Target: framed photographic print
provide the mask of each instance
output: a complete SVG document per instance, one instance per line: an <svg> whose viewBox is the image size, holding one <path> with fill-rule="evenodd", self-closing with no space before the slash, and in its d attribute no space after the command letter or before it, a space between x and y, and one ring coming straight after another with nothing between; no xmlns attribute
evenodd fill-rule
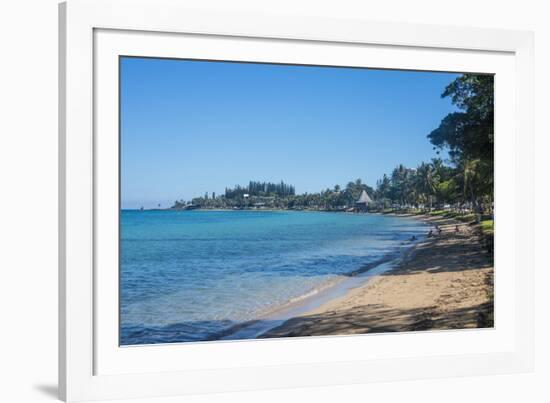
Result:
<svg viewBox="0 0 550 403"><path fill-rule="evenodd" d="M190 10L173 1L104 1L74 0L60 5L60 390L65 401L171 395L528 371L533 366L532 262L533 217L532 34L526 32L223 13Z"/></svg>

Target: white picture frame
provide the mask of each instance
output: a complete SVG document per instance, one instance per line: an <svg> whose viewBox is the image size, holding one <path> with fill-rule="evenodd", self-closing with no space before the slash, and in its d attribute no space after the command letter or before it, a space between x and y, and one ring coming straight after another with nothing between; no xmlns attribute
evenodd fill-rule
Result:
<svg viewBox="0 0 550 403"><path fill-rule="evenodd" d="M60 5L60 85L59 198L60 202L59 339L59 387L61 398L68 401L161 396L286 387L329 385L435 377L525 372L533 369L533 164L533 36L529 32L371 22L359 20L330 20L308 17L299 18L258 14L237 14L196 11L170 0L71 0ZM495 73L496 131L496 210L498 231L496 240L495 329L463 331L266 340L120 348L115 339L117 314L111 310L117 295L117 272L110 268L118 243L114 202L118 196L117 93L117 62L119 55L130 55L357 66L405 69Z"/></svg>

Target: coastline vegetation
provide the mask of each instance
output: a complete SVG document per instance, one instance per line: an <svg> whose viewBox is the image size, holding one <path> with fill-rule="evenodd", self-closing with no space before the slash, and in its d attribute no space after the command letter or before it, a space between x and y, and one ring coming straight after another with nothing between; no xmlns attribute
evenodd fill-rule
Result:
<svg viewBox="0 0 550 403"><path fill-rule="evenodd" d="M237 185L232 188L226 188L224 194L207 193L202 197L196 197L189 201L177 200L170 209L269 209L335 211L366 211L357 204L364 191L369 196L368 211L386 213L426 213L443 216L465 222L483 219L481 227L485 233L492 227L493 197L494 120L494 80L492 75L463 74L445 88L441 96L450 98L457 110L443 118L439 126L427 135L438 157L425 161L414 168L400 164L388 175L384 174L376 183L376 187L372 188L358 179L349 182L344 186L336 185L316 193L296 194L295 187L282 181L277 183L250 181L248 185ZM438 156L442 150L447 151L449 158L444 160Z"/></svg>

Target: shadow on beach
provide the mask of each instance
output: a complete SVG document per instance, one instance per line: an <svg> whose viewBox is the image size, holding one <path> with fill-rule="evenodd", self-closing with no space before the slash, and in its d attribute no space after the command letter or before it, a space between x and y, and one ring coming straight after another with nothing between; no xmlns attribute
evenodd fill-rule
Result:
<svg viewBox="0 0 550 403"><path fill-rule="evenodd" d="M333 335L344 335L393 332L433 330L443 330L473 328L489 328L494 326L487 318L492 309L492 302L471 307L461 308L448 312L443 316L437 315L436 308L432 307L408 309L388 309L383 306L375 305L369 306L367 311L355 308L327 313L306 316L290 319L283 326L270 330L259 338L293 337Z"/></svg>
<svg viewBox="0 0 550 403"><path fill-rule="evenodd" d="M414 258L406 261L396 270L386 273L386 275L412 274L423 272L431 273L450 272L470 270L476 270L492 266L492 257L478 240L478 236L473 229L469 228L469 224L463 224L459 225L459 232L455 231L456 224L442 226L443 232L434 236L419 244L413 252Z"/></svg>

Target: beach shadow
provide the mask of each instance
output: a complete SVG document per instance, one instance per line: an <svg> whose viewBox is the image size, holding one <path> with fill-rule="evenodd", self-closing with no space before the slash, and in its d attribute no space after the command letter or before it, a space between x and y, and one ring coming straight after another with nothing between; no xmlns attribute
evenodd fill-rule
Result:
<svg viewBox="0 0 550 403"><path fill-rule="evenodd" d="M58 386L57 385L49 384L45 385L39 384L41 385L34 385L34 389L42 393L44 396L49 397L56 400L59 400Z"/></svg>
<svg viewBox="0 0 550 403"><path fill-rule="evenodd" d="M493 301L475 306L457 309L443 314L432 307L409 309L388 309L380 305L370 305L366 307L353 308L342 311L325 313L318 315L311 315L294 318L260 336L262 338L317 336L380 333L438 330L444 330L474 328L490 328L494 326L492 321Z"/></svg>
<svg viewBox="0 0 550 403"><path fill-rule="evenodd" d="M414 249L414 264L408 265L406 260L399 269L387 272L384 276L407 275L424 272L429 273L456 272L481 269L493 266L492 256L480 242L472 239L479 236L471 232L460 232L456 233L449 229L445 232L421 243Z"/></svg>

